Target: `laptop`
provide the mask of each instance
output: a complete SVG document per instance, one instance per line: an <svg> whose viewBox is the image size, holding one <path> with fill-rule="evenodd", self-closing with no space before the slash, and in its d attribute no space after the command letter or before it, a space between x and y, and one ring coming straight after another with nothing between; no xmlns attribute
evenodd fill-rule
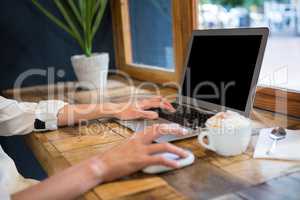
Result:
<svg viewBox="0 0 300 200"><path fill-rule="evenodd" d="M141 131L147 126L158 123L177 123L189 130L189 134L182 137L178 137L171 135L165 135L156 140L156 142L169 142L183 139L193 137L199 134L199 127L204 127L206 120L221 111L231 110L239 113L244 116L249 117L252 106L263 58L269 32L268 28L239 28L235 29L224 29L194 30L188 49L184 72L181 82L181 87L176 99L172 104L176 110L174 114L161 109L155 109L159 114L159 119L153 120L117 121L122 125L126 126L136 132Z"/></svg>

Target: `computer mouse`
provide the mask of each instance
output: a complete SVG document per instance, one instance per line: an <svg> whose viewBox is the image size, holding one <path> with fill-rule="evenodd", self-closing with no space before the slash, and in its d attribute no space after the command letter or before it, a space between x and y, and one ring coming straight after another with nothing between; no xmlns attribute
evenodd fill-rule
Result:
<svg viewBox="0 0 300 200"><path fill-rule="evenodd" d="M156 155L161 155L168 159L173 160L177 160L177 161L179 164L179 168L183 168L184 167L193 164L194 160L195 160L195 156L194 155L191 151L186 151L188 152L188 156L185 158L181 158L177 155L172 153L164 153L158 154ZM166 167L162 165L152 165L147 167L142 170L144 173L151 174L156 174L165 172L170 171L175 169L173 168L167 167ZM178 169L178 168L174 168L176 169Z"/></svg>

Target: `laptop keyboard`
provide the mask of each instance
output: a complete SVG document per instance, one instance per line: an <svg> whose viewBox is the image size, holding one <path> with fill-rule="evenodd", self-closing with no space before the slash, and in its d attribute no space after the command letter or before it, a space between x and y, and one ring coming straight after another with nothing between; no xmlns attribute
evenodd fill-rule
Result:
<svg viewBox="0 0 300 200"><path fill-rule="evenodd" d="M179 104L175 102L171 103L176 110L176 112L172 113L165 110L159 109L151 109L154 110L158 113L160 117L179 124L183 126L188 127L193 129L197 129L199 127L204 127L206 120L212 116L213 116L213 114L202 111L202 112L198 110L185 105Z"/></svg>

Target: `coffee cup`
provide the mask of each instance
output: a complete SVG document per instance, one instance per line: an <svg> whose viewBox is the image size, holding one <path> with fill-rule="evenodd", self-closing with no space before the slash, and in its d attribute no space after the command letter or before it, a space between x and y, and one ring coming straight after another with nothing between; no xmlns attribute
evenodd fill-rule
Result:
<svg viewBox="0 0 300 200"><path fill-rule="evenodd" d="M200 135L199 133L198 139L199 143L205 148L213 151L223 156L233 156L241 154L246 151L250 141L251 137L252 128L251 127L251 121L237 113L231 111L221 112L209 119L205 122L206 128L202 129ZM208 140L208 145L203 141L206 136Z"/></svg>

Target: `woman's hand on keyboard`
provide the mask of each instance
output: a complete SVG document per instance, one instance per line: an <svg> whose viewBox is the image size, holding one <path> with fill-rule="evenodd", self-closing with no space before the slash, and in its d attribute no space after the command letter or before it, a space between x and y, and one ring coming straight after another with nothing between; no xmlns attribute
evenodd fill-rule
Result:
<svg viewBox="0 0 300 200"><path fill-rule="evenodd" d="M157 112L148 110L154 108L160 108L171 112L175 112L176 111L169 101L168 101L164 98L160 96L149 98L138 101L129 103L122 103L118 105L118 111L116 111L115 116L117 118L121 120L145 119L156 119L159 117Z"/></svg>

